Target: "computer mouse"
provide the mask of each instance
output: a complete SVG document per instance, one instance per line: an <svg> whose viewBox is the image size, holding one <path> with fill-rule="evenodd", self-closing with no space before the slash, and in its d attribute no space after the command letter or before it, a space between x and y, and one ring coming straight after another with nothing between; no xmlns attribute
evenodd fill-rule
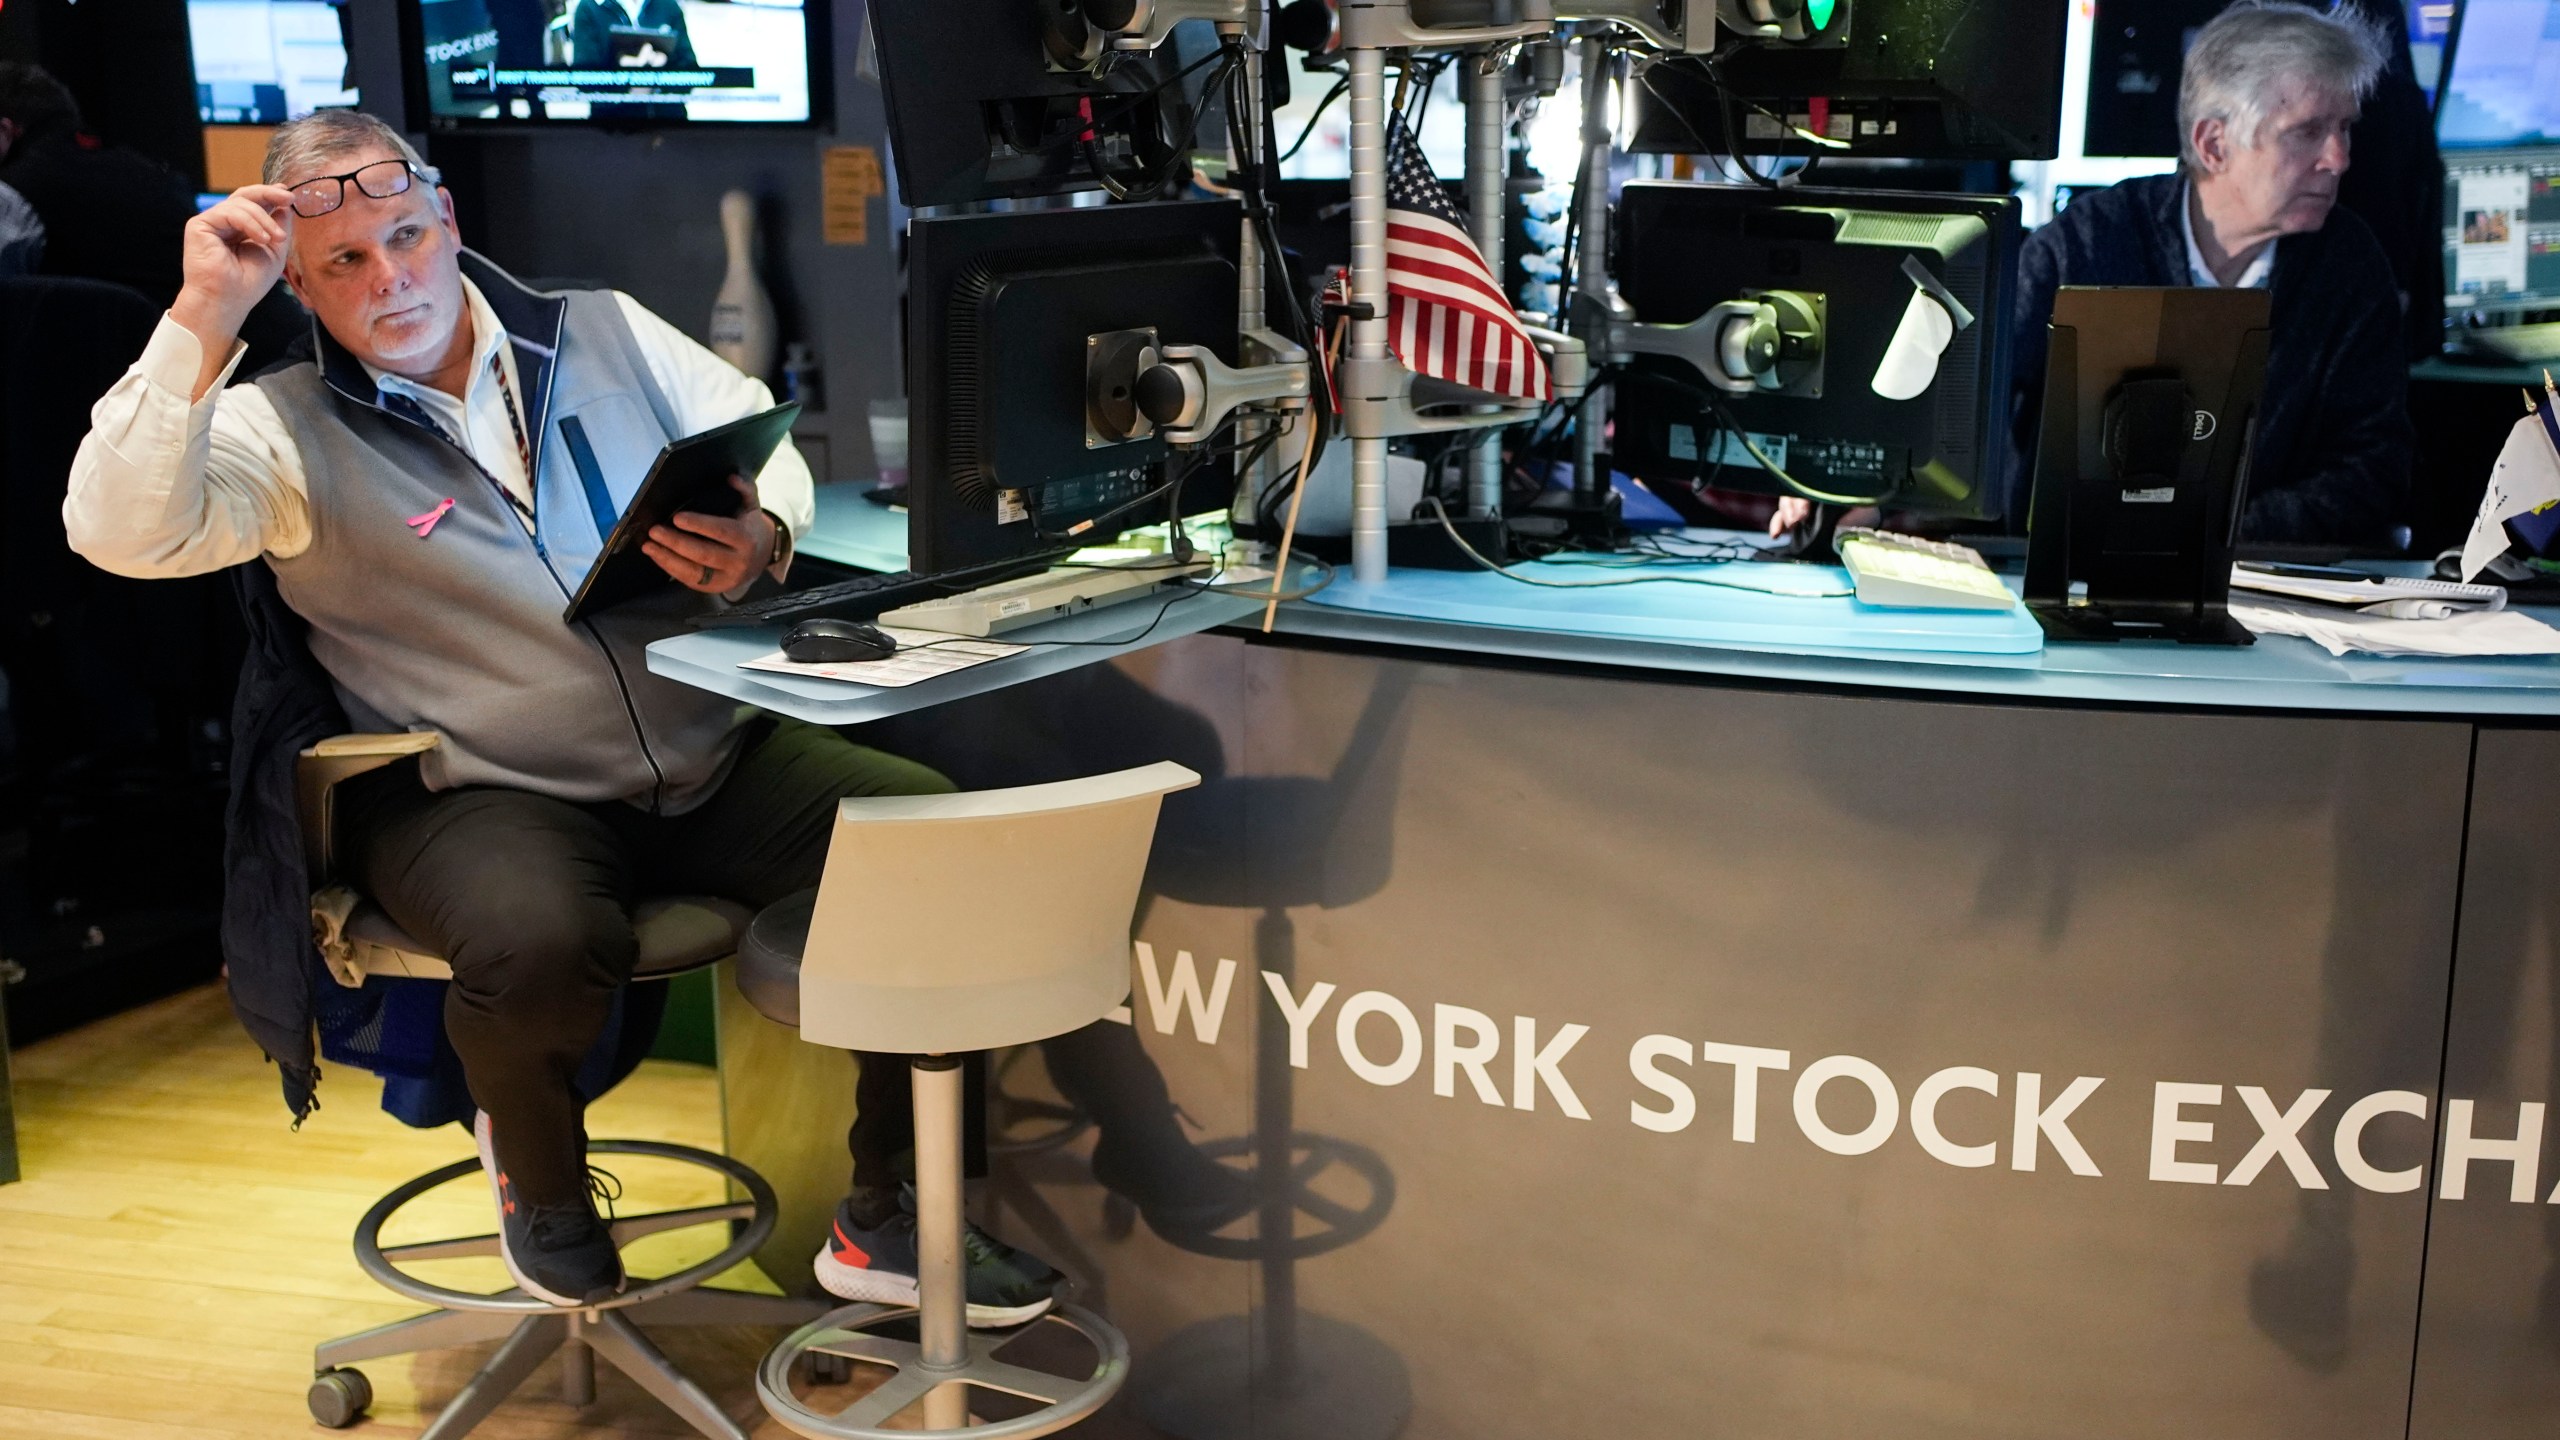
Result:
<svg viewBox="0 0 2560 1440"><path fill-rule="evenodd" d="M841 663L878 661L888 658L898 650L897 641L870 623L842 619L816 618L800 621L786 635L780 644L785 657L796 663Z"/></svg>

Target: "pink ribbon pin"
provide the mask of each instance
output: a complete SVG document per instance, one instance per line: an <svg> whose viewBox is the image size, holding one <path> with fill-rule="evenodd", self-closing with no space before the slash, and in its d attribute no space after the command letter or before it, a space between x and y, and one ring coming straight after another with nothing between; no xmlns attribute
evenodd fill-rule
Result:
<svg viewBox="0 0 2560 1440"><path fill-rule="evenodd" d="M430 511L409 518L404 523L412 528L418 538L423 539L427 538L439 522L457 503L453 498L447 497Z"/></svg>

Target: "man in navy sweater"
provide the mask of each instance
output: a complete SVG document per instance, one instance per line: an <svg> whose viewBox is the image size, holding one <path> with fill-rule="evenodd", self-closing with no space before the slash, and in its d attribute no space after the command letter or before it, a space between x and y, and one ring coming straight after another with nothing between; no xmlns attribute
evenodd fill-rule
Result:
<svg viewBox="0 0 2560 1440"><path fill-rule="evenodd" d="M2271 342L2242 537L2262 542L2377 545L2402 523L2415 444L2407 412L2401 305L2391 266L2367 224L2335 203L2350 158L2348 131L2386 61L2385 38L2351 8L2327 13L2282 0L2243 0L2200 30L2186 60L2180 98L2183 164L2175 175L2138 178L2078 199L2025 243L2012 330L2014 365L2012 515L2024 520L2033 469L2053 300L2061 285L2262 287L2272 289Z"/></svg>

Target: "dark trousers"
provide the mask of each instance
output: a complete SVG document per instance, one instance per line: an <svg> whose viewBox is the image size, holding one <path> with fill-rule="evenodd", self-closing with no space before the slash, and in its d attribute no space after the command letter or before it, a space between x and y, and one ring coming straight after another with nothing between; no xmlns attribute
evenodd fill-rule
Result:
<svg viewBox="0 0 2560 1440"><path fill-rule="evenodd" d="M336 795L338 849L345 878L452 966L444 1020L476 1105L490 1116L497 1159L529 1203L566 1204L585 1192L582 1110L571 1081L608 1019L614 992L630 978L637 954L629 909L648 895L708 894L757 908L818 883L839 797L948 792L955 787L937 772L798 721L757 721L729 776L707 800L682 815L656 816L621 802L579 804L497 787L425 790L411 761L347 781ZM913 1142L907 1066L887 1057L861 1065L857 1121L849 1138L856 1172L868 1179L893 1175Z"/></svg>

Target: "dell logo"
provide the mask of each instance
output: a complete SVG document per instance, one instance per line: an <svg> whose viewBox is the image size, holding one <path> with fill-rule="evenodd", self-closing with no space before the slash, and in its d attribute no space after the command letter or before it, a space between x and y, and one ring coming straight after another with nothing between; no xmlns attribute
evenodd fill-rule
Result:
<svg viewBox="0 0 2560 1440"><path fill-rule="evenodd" d="M2194 412L2192 440L2200 441L2210 438L2214 433L2217 427L2216 417L2210 412L2199 409Z"/></svg>

